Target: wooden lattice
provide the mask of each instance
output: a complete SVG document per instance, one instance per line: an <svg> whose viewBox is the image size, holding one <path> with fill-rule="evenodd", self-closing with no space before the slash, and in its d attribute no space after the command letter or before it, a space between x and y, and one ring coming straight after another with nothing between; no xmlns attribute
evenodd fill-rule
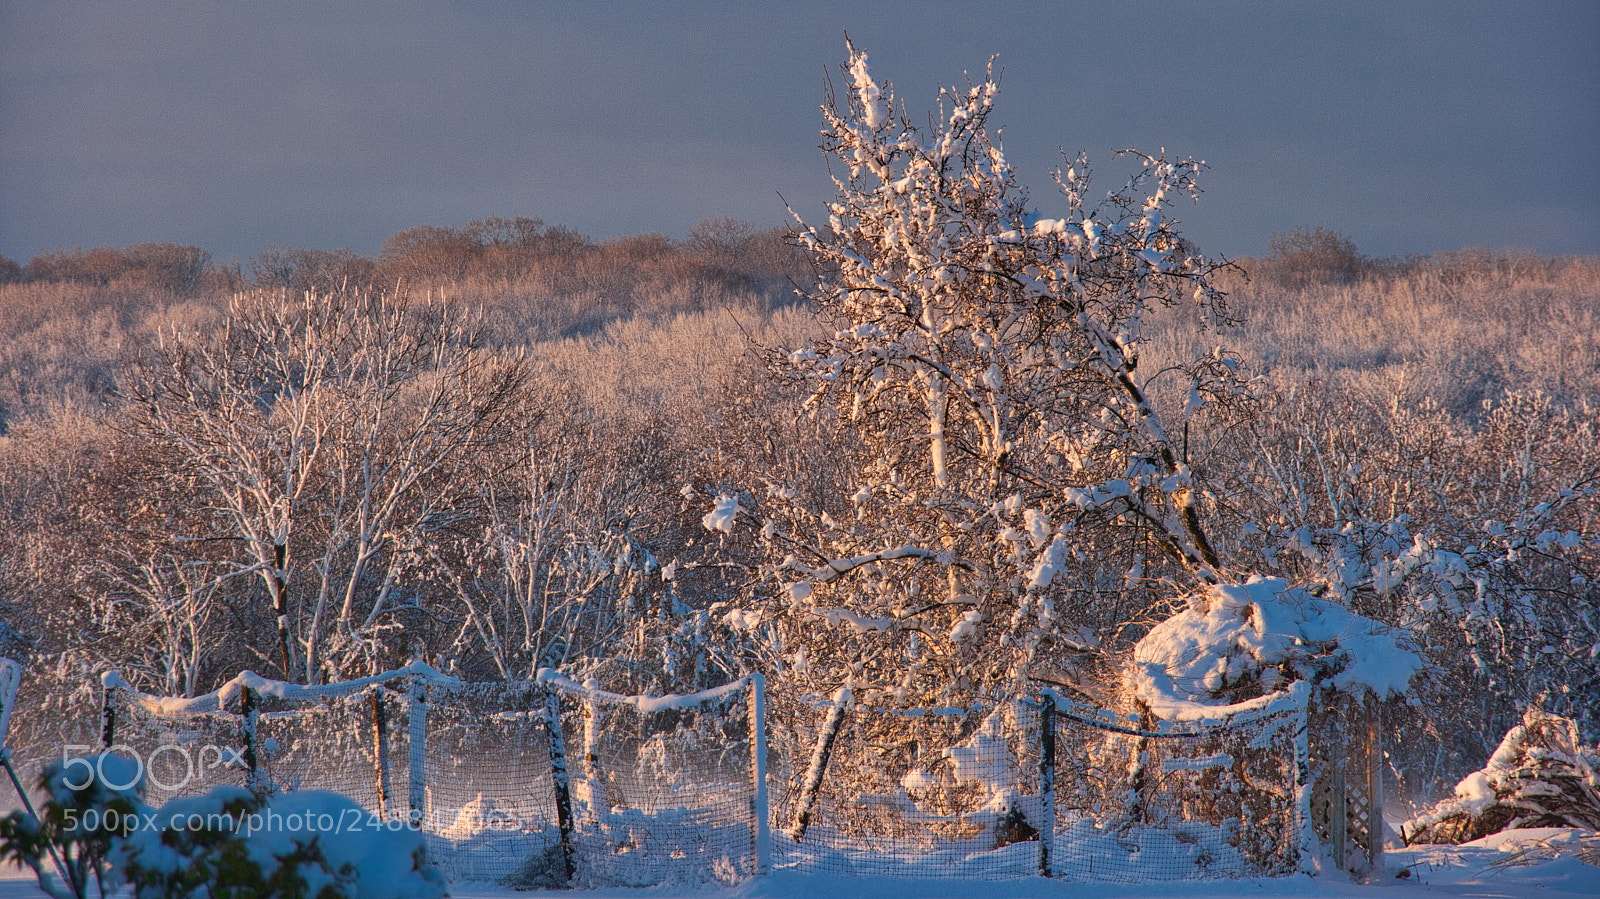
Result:
<svg viewBox="0 0 1600 899"><path fill-rule="evenodd" d="M1381 868L1383 833L1382 756L1377 705L1346 701L1324 707L1312 716L1311 760L1312 764L1311 818L1318 837L1328 851L1335 867L1361 877Z"/></svg>

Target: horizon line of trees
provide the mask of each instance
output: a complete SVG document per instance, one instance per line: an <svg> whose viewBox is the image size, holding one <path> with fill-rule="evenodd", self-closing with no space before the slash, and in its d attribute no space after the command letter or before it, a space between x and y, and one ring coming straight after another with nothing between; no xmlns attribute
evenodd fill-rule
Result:
<svg viewBox="0 0 1600 899"><path fill-rule="evenodd" d="M782 225L765 228L726 216L710 217L692 226L681 241L653 231L597 240L566 226L546 224L540 217L478 218L459 228L425 225L401 231L388 238L376 256L364 256L347 248L319 249L272 245L241 263L218 263L203 247L160 241L121 246L65 247L39 253L23 264L0 253L0 284L74 283L162 291L181 296L232 292L248 287L278 287L294 291L407 286L429 288L470 281L515 282L553 266L569 265L580 259L598 256L599 268L625 261L673 264L683 276L719 277L763 287L776 278L797 274L799 258L787 241L790 229Z"/></svg>
<svg viewBox="0 0 1600 899"><path fill-rule="evenodd" d="M0 284L72 283L160 291L179 296L231 293L249 287L276 287L298 292L346 287L383 288L394 285L437 289L469 282L511 284L575 260L593 257L592 271L630 262L669 266L677 276L717 276L761 291L804 276L804 260L792 242L793 228L787 225L765 227L727 216L710 217L691 227L683 240L648 231L598 240L573 229L532 216L478 218L461 227L422 225L392 234L374 257L345 248L323 249L271 245L242 263L218 263L204 247L161 241L85 248L80 245L41 252L23 264L0 252ZM1405 253L1388 257L1363 254L1348 234L1316 224L1269 235L1269 252L1259 257L1244 255L1230 260L1245 277L1289 288L1396 278L1426 267L1509 271L1542 269L1588 258L1583 256L1548 256L1527 250L1472 247L1432 254Z"/></svg>

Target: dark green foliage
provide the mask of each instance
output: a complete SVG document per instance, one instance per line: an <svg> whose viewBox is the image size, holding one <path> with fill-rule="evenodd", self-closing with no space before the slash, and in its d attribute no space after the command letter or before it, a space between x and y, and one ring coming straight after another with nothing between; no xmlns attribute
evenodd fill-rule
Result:
<svg viewBox="0 0 1600 899"><path fill-rule="evenodd" d="M38 786L48 798L39 808L39 819L20 809L0 819L0 859L32 870L43 888L47 883L46 872L59 873L63 867L71 893L50 890L53 895L88 896L91 883L100 884L106 875L115 844L138 827L141 812L147 811L134 788L120 789L109 786L107 780L123 781L127 760L108 755L90 759L60 759L46 766Z"/></svg>

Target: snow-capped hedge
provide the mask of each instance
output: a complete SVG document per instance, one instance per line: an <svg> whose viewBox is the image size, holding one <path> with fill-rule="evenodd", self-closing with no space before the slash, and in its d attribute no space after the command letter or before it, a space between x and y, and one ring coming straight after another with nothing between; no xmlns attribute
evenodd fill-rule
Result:
<svg viewBox="0 0 1600 899"><path fill-rule="evenodd" d="M426 861L424 835L407 821L380 820L345 796L319 790L264 796L236 786L220 786L204 794L171 800L158 810L143 802L143 768L127 757L107 754L91 758L66 758L48 765L40 782L47 798L39 810L42 822L19 810L0 820L0 854L33 870L45 892L63 899L126 887L134 899L172 899L176 897L313 897L317 899L442 899L446 892L442 875Z"/></svg>
<svg viewBox="0 0 1600 899"><path fill-rule="evenodd" d="M1292 681L1305 680L1324 689L1351 694L1369 693L1381 699L1403 695L1424 664L1401 633L1276 578L1253 577L1243 584L1214 584L1189 597L1189 607L1154 627L1135 647L1131 680L1134 693L1158 717L1180 720L1211 717L1252 709Z"/></svg>

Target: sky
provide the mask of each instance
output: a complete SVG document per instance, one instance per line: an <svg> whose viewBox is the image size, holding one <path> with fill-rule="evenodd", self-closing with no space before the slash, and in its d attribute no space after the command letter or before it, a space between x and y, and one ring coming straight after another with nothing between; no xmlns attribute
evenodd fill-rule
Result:
<svg viewBox="0 0 1600 899"><path fill-rule="evenodd" d="M1530 249L1547 254L1600 254L1600 2L1565 2L1138 2L701 2L248 2L0 0L0 253L22 262L45 250L163 241L199 245L220 261L246 260L271 245L377 253L388 236L422 224L457 227L486 216L533 216L600 238L653 230L678 238L707 216L731 216L764 226L788 221L787 205L814 222L833 191L817 144L825 76L837 82L846 31L917 121L935 106L940 86L965 85L996 54L1003 87L991 123L1001 126L1007 154L1043 214L1061 208L1050 171L1084 149L1113 188L1111 150L1128 147L1200 158L1208 163L1201 202L1176 209L1182 232L1209 253L1233 256L1265 253L1270 235L1318 225L1345 233L1367 255L1425 254L1471 247Z"/></svg>

